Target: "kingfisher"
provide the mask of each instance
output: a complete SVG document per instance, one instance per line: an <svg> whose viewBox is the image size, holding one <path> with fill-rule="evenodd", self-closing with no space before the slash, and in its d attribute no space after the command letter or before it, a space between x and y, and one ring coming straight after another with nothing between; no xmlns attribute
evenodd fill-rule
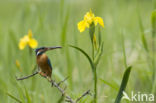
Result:
<svg viewBox="0 0 156 103"><path fill-rule="evenodd" d="M56 47L42 47L38 48L35 50L36 54L36 61L38 66L39 72L40 75L47 78L49 80L51 80L52 70L52 66L50 60L46 54L44 53L49 50L53 50L59 48L63 48L59 46L54 46Z"/></svg>

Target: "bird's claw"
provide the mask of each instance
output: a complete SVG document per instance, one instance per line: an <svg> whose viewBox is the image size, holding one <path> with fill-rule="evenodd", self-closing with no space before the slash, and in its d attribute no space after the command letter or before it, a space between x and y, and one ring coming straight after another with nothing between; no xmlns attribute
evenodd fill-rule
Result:
<svg viewBox="0 0 156 103"><path fill-rule="evenodd" d="M46 74L40 71L39 74L44 77L46 78Z"/></svg>
<svg viewBox="0 0 156 103"><path fill-rule="evenodd" d="M53 81L51 86L53 87L54 85Z"/></svg>
<svg viewBox="0 0 156 103"><path fill-rule="evenodd" d="M52 80L51 85L53 88L54 84L54 80Z"/></svg>

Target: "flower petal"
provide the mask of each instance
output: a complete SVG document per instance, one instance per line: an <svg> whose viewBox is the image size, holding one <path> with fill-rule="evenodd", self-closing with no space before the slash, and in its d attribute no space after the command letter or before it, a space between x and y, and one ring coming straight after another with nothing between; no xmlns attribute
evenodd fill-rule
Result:
<svg viewBox="0 0 156 103"><path fill-rule="evenodd" d="M27 44L27 42L23 39L25 38L22 38L19 43L19 49L22 50L24 49Z"/></svg>
<svg viewBox="0 0 156 103"><path fill-rule="evenodd" d="M21 40L25 42L28 42L29 40L29 36L27 35L25 35Z"/></svg>
<svg viewBox="0 0 156 103"><path fill-rule="evenodd" d="M78 25L78 30L81 32L83 32L87 26L88 28L89 26L89 24L85 21L83 20L79 22Z"/></svg>
<svg viewBox="0 0 156 103"><path fill-rule="evenodd" d="M32 30L30 28L28 32L28 37L31 38L32 38Z"/></svg>
<svg viewBox="0 0 156 103"><path fill-rule="evenodd" d="M28 43L31 48L36 48L38 46L38 42L34 39L30 39Z"/></svg>
<svg viewBox="0 0 156 103"><path fill-rule="evenodd" d="M84 20L90 24L94 21L94 17L95 17L91 10L91 8L89 13L88 11L84 17Z"/></svg>
<svg viewBox="0 0 156 103"><path fill-rule="evenodd" d="M20 68L20 64L18 60L16 60L16 64L17 68Z"/></svg>
<svg viewBox="0 0 156 103"><path fill-rule="evenodd" d="M95 17L94 20L95 25L97 25L98 22L102 27L104 27L104 23L102 18L100 17Z"/></svg>

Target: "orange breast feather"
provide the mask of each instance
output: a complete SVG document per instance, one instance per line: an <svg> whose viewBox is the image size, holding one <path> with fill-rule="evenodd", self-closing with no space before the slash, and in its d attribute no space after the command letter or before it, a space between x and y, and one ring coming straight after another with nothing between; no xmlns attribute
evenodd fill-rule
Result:
<svg viewBox="0 0 156 103"><path fill-rule="evenodd" d="M52 77L51 76L52 71L48 63L48 57L44 54L37 56L37 63L42 72L46 74L48 77Z"/></svg>

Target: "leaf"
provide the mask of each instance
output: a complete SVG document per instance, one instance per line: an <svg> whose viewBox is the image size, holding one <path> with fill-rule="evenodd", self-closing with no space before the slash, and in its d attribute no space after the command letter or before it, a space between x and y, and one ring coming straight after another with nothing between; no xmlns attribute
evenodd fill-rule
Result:
<svg viewBox="0 0 156 103"><path fill-rule="evenodd" d="M62 20L63 22L62 17L64 17L63 13L64 15L64 0L61 0L60 3L60 20L62 23Z"/></svg>
<svg viewBox="0 0 156 103"><path fill-rule="evenodd" d="M152 29L152 36L154 37L156 34L156 11L155 9L152 13L151 17Z"/></svg>
<svg viewBox="0 0 156 103"><path fill-rule="evenodd" d="M138 12L139 21L139 25L141 33L141 40L145 50L148 51L148 47L146 38L145 37L144 29L141 18L139 13Z"/></svg>
<svg viewBox="0 0 156 103"><path fill-rule="evenodd" d="M89 28L89 32L91 41L93 44L93 38L95 31L95 25L96 24L92 23Z"/></svg>
<svg viewBox="0 0 156 103"><path fill-rule="evenodd" d="M75 46L69 45L70 47L74 48L79 51L83 54L85 55L85 56L88 60L91 66L93 73L95 68L93 61L92 60L86 52L80 48Z"/></svg>
<svg viewBox="0 0 156 103"><path fill-rule="evenodd" d="M68 61L67 64L67 69L68 67L67 72L70 77L72 77L72 62L70 58L71 54L70 56L70 53L68 49L70 48L67 48L66 51L66 61ZM72 90L73 84L73 83L72 80L73 82L72 78L69 78L69 86Z"/></svg>
<svg viewBox="0 0 156 103"><path fill-rule="evenodd" d="M120 103L121 99L123 95L123 91L124 91L127 85L129 77L131 70L132 67L130 65L126 70L124 74L120 88L120 89L116 98L115 103Z"/></svg>
<svg viewBox="0 0 156 103"><path fill-rule="evenodd" d="M25 100L25 96L23 95L24 93L22 92L24 92L22 88L22 86L21 88L17 82L16 80L17 86L16 84L18 91L18 92L20 99L22 102L22 103L26 103Z"/></svg>
<svg viewBox="0 0 156 103"><path fill-rule="evenodd" d="M94 66L95 64L95 68L99 62L101 57L103 53L103 44L104 44L103 42L99 48L98 52L94 60Z"/></svg>
<svg viewBox="0 0 156 103"><path fill-rule="evenodd" d="M68 25L69 17L69 9L68 9L65 19L62 29L61 34L61 41L62 45L64 45L66 41L66 37Z"/></svg>
<svg viewBox="0 0 156 103"><path fill-rule="evenodd" d="M17 50L18 48L18 43L17 38L15 34L11 29L9 32L9 35L11 39L12 43L14 46L14 48L15 46Z"/></svg>
<svg viewBox="0 0 156 103"><path fill-rule="evenodd" d="M25 89L25 94L27 99L27 103L31 103L31 99L26 88Z"/></svg>
<svg viewBox="0 0 156 103"><path fill-rule="evenodd" d="M58 103L63 103L64 99L64 96L61 96L57 102Z"/></svg>
<svg viewBox="0 0 156 103"><path fill-rule="evenodd" d="M100 26L98 29L98 34L99 46L100 47L102 42L101 37L102 39L101 33Z"/></svg>
<svg viewBox="0 0 156 103"><path fill-rule="evenodd" d="M7 95L19 103L21 103L23 102L14 96L8 93L7 94Z"/></svg>
<svg viewBox="0 0 156 103"><path fill-rule="evenodd" d="M114 86L114 85L102 79L100 79L103 83L109 86L117 91L118 89L118 87Z"/></svg>
<svg viewBox="0 0 156 103"><path fill-rule="evenodd" d="M127 68L127 62L126 55L125 46L124 37L123 33L121 34L122 38L122 42L121 45L122 43L122 48L124 59L125 68Z"/></svg>

